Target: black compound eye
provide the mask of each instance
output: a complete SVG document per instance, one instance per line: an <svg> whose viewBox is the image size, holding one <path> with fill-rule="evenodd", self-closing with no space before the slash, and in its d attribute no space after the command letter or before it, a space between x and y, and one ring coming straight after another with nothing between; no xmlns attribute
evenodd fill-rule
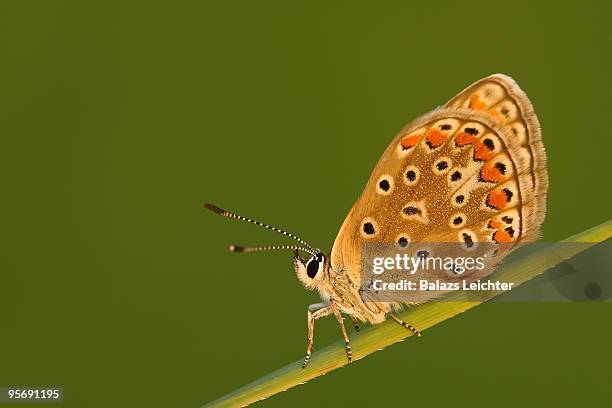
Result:
<svg viewBox="0 0 612 408"><path fill-rule="evenodd" d="M323 257L321 253L319 253L309 260L306 265L306 271L308 276L312 279L314 279L318 273L321 262L323 262Z"/></svg>

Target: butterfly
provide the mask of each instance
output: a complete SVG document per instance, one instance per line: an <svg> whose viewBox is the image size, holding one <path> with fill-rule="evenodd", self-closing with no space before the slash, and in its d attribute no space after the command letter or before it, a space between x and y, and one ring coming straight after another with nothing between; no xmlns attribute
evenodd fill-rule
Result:
<svg viewBox="0 0 612 408"><path fill-rule="evenodd" d="M545 150L542 142L539 122L530 100L510 76L495 74L471 84L444 105L418 118L401 130L385 150L374 169L361 195L350 210L340 228L329 256L293 234L261 222L238 215L207 203L206 208L220 215L256 224L294 239L300 245L279 245L255 247L229 246L232 252L248 252L282 249L293 251L294 272L306 288L319 290L321 302L308 306L308 334L306 354L302 367L309 363L313 348L315 320L332 314L338 321L345 344L348 362L352 362L352 351L342 315L349 315L357 331L357 322L381 323L388 317L420 337L419 330L395 315L403 306L424 302L444 294L444 290L424 291L400 301L384 301L367 297L363 278L366 274L363 260L376 252L376 243L393 244L399 249L439 242L458 243L468 250L480 244L504 247L504 251L493 253L483 270L466 272L460 279L474 280L487 276L506 255L522 244L537 239L545 215L548 181ZM451 282L460 278L452 273L439 272L438 278L444 282ZM418 254L429 252L421 249Z"/></svg>

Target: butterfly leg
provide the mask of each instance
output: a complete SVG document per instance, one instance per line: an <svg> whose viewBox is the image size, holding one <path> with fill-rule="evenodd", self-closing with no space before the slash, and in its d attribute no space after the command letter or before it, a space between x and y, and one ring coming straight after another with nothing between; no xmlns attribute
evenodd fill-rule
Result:
<svg viewBox="0 0 612 408"><path fill-rule="evenodd" d="M331 304L331 308L339 324L345 343L345 345L348 361L350 364L352 361L352 350L350 344L349 338L344 324L344 320L340 311L337 305L333 301Z"/></svg>
<svg viewBox="0 0 612 408"><path fill-rule="evenodd" d="M417 337L421 337L421 335L420 331L413 326L408 323L405 322L393 314L388 314L391 316L393 320L405 328L413 332Z"/></svg>
<svg viewBox="0 0 612 408"><path fill-rule="evenodd" d="M326 303L316 303L318 304L313 304L308 307L307 315L308 319L308 335L306 355L301 368L305 368L309 362L311 355L313 347L314 337L314 328L315 322L318 318L326 316L331 313L331 307Z"/></svg>
<svg viewBox="0 0 612 408"><path fill-rule="evenodd" d="M351 320L354 328L356 332L359 332L360 330L359 323L357 319L353 316L351 314Z"/></svg>

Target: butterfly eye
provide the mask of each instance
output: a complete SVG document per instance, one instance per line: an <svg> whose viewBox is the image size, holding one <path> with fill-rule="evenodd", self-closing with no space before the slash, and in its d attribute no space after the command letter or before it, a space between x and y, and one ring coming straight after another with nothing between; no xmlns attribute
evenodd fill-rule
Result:
<svg viewBox="0 0 612 408"><path fill-rule="evenodd" d="M306 264L306 271L309 278L314 279L318 273L322 264L323 264L323 257L322 253L319 253L309 259Z"/></svg>

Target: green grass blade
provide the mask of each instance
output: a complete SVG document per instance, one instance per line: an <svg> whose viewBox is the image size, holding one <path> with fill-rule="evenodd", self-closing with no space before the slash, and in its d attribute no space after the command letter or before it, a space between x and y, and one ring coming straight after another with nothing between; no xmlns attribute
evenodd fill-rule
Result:
<svg viewBox="0 0 612 408"><path fill-rule="evenodd" d="M302 359L295 361L204 406L206 407L224 407L243 406L261 400L322 375L347 364L343 340L339 341L313 353L309 366L305 369L301 369ZM596 244L612 237L612 220L563 240L559 243L510 262L501 265L495 273L496 279L501 281L516 282L516 286L536 276ZM458 314L474 307L503 292L489 292L488 296L481 298L477 301L467 301L462 293L453 294L444 302L430 302L405 311L400 315L402 319L409 322L422 331ZM352 335L351 340L354 360L356 360L408 337L413 336L411 332L389 320ZM565 245L564 243L581 243L585 245Z"/></svg>

